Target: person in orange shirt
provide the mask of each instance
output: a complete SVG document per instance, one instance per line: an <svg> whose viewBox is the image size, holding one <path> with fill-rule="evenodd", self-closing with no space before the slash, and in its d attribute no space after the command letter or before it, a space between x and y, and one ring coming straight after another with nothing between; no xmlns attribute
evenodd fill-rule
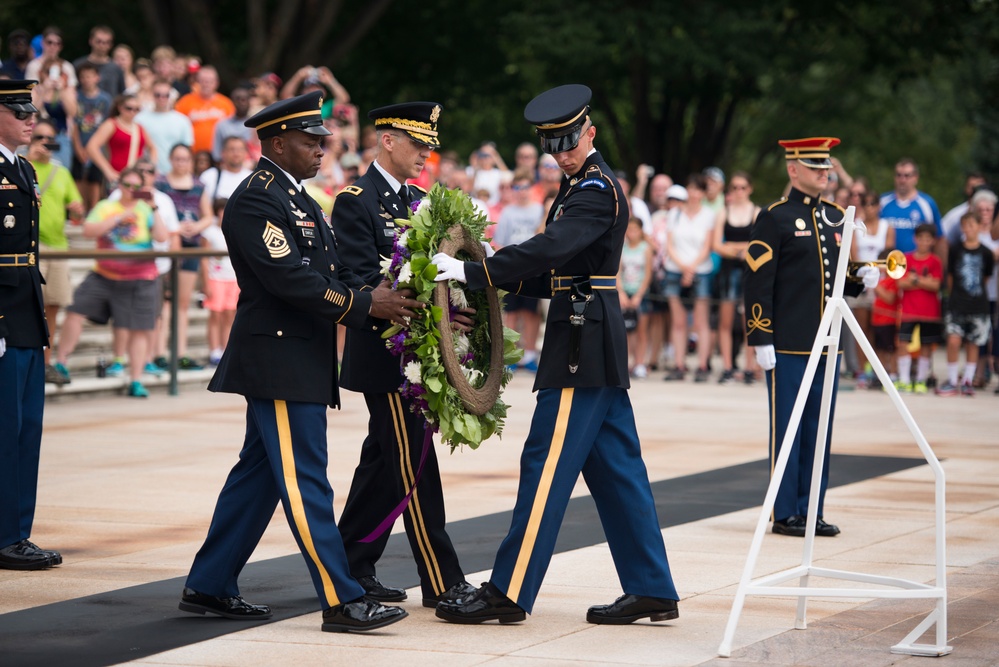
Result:
<svg viewBox="0 0 999 667"><path fill-rule="evenodd" d="M235 115L235 106L228 97L218 92L219 78L217 71L213 66L207 65L200 68L196 76L197 90L180 97L174 109L190 117L194 132L194 143L192 148L195 153L203 150L211 152L215 126L218 121Z"/></svg>

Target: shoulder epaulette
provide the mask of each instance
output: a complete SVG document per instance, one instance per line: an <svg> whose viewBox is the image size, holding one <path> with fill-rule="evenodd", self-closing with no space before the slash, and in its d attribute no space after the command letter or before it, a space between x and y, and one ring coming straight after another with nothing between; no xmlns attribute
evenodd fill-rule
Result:
<svg viewBox="0 0 999 667"><path fill-rule="evenodd" d="M821 198L820 201L835 208L844 214L846 210L834 202Z"/></svg>
<svg viewBox="0 0 999 667"><path fill-rule="evenodd" d="M776 207L785 203L787 203L788 199L786 197L781 199L774 202L767 207L767 211L772 211Z"/></svg>
<svg viewBox="0 0 999 667"><path fill-rule="evenodd" d="M414 188L424 194L427 194L428 191L422 187L418 185L414 184L410 184L409 187Z"/></svg>
<svg viewBox="0 0 999 667"><path fill-rule="evenodd" d="M343 188L337 196L344 193L350 194L355 196L359 195L363 192L363 188L354 185L350 185Z"/></svg>
<svg viewBox="0 0 999 667"><path fill-rule="evenodd" d="M247 183L246 187L248 188L252 185L259 184L258 181L263 182L263 187L267 189L274 179L274 175L270 172L266 170L259 170L253 173Z"/></svg>

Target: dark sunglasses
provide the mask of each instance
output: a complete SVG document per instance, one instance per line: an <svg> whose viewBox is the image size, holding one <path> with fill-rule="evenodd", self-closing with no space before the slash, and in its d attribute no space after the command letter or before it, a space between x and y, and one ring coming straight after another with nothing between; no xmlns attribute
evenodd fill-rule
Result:
<svg viewBox="0 0 999 667"><path fill-rule="evenodd" d="M36 112L31 112L13 109L8 107L14 116L17 121L23 121L35 115Z"/></svg>
<svg viewBox="0 0 999 667"><path fill-rule="evenodd" d="M142 109L141 108L137 106L125 106L121 107L122 111L138 112Z"/></svg>
<svg viewBox="0 0 999 667"><path fill-rule="evenodd" d="M515 191L521 191L529 189L531 186L528 184L513 184L512 186L511 184L511 189Z"/></svg>

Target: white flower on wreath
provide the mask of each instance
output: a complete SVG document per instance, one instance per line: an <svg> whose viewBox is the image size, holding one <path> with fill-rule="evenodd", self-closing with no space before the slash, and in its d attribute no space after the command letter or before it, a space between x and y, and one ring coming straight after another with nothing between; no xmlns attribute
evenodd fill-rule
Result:
<svg viewBox="0 0 999 667"><path fill-rule="evenodd" d="M450 303L457 308L463 309L469 306L465 290L458 286L459 283L452 281L449 285L450 290L449 295Z"/></svg>
<svg viewBox="0 0 999 667"><path fill-rule="evenodd" d="M477 381L484 375L480 370L464 366L462 366L462 371L470 385L477 387Z"/></svg>
<svg viewBox="0 0 999 667"><path fill-rule="evenodd" d="M469 352L470 342L468 338L464 333L458 332L454 337L454 342L456 353L459 358L462 358Z"/></svg>
<svg viewBox="0 0 999 667"><path fill-rule="evenodd" d="M429 197L425 197L421 199L415 212L417 214L424 212L429 212L431 208L431 205Z"/></svg>
<svg viewBox="0 0 999 667"><path fill-rule="evenodd" d="M403 247L408 248L408 240L409 230L408 228L400 234L397 239L397 243L399 247Z"/></svg>
<svg viewBox="0 0 999 667"><path fill-rule="evenodd" d="M414 385L422 385L421 368L421 364L416 361L411 361L404 367L404 375L409 382Z"/></svg>
<svg viewBox="0 0 999 667"><path fill-rule="evenodd" d="M400 268L399 273L398 280L400 284L408 283L412 279L413 275L412 267L411 266L411 262L405 262Z"/></svg>
<svg viewBox="0 0 999 667"><path fill-rule="evenodd" d="M382 275L387 275L392 262L392 257L388 256L381 255L379 263Z"/></svg>

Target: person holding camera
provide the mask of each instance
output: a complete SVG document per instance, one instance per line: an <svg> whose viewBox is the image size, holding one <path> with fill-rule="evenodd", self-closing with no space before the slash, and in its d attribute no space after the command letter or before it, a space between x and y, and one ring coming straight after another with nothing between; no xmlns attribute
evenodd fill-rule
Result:
<svg viewBox="0 0 999 667"><path fill-rule="evenodd" d="M116 335L128 334L128 355L130 359L130 383L127 390L129 396L143 398L149 395L140 380L148 353L149 335L140 334L154 330L159 306L158 272L154 259L123 259L115 257L97 260L94 269L77 288L63 324L57 359L63 367L79 341L85 317L93 323L104 324L112 320ZM144 189L143 176L136 168L128 167L120 173L120 197L119 201L103 200L88 214L83 230L84 237L97 238L97 249L128 251L153 250L153 242L163 243L168 239L168 229L149 191Z"/></svg>

